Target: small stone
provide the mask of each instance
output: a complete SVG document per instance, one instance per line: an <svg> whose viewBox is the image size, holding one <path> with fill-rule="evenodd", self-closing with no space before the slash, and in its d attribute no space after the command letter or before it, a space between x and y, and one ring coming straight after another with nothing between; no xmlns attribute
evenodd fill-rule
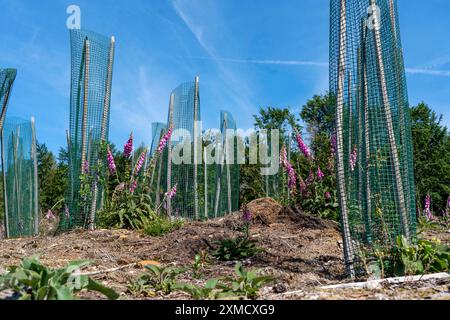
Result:
<svg viewBox="0 0 450 320"><path fill-rule="evenodd" d="M279 294L287 292L287 286L283 283L278 283L280 284L276 284L273 288L273 292L277 294Z"/></svg>

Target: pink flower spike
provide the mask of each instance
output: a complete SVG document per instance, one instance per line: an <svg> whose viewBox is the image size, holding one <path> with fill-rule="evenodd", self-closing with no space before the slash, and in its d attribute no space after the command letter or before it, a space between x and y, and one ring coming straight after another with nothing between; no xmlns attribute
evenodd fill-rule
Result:
<svg viewBox="0 0 450 320"><path fill-rule="evenodd" d="M335 133L334 132L330 139L331 147L331 152L334 154L336 154L337 150L337 134Z"/></svg>
<svg viewBox="0 0 450 320"><path fill-rule="evenodd" d="M286 148L284 146L281 152L280 159L280 163L285 169L288 174L288 187L291 191L296 189L297 180L297 176L295 171L291 163L288 161L287 156Z"/></svg>
<svg viewBox="0 0 450 320"><path fill-rule="evenodd" d="M311 170L309 175L308 178L307 177L305 184L306 182L307 187L311 186L315 179L315 176L312 170Z"/></svg>
<svg viewBox="0 0 450 320"><path fill-rule="evenodd" d="M129 140L127 142L124 146L124 149L123 154L125 158L129 158L131 155L133 151L133 133L131 133L130 136Z"/></svg>
<svg viewBox="0 0 450 320"><path fill-rule="evenodd" d="M282 167L286 167L288 161L287 156L287 152L285 147L283 147L280 153L280 164Z"/></svg>
<svg viewBox="0 0 450 320"><path fill-rule="evenodd" d="M114 158L111 151L109 147L108 148L107 160L108 164L109 170L111 174L112 175L116 173L116 167L115 163Z"/></svg>
<svg viewBox="0 0 450 320"><path fill-rule="evenodd" d="M354 171L356 166L358 157L357 156L357 147L355 146L350 156L350 163L351 171Z"/></svg>
<svg viewBox="0 0 450 320"><path fill-rule="evenodd" d="M309 148L308 147L305 143L301 135L299 134L297 134L296 138L299 150L301 151L306 158L311 159L312 159L311 153Z"/></svg>
<svg viewBox="0 0 450 320"><path fill-rule="evenodd" d="M134 175L137 176L142 168L146 158L147 154L147 150L144 150L139 158L138 162L136 164L134 171Z"/></svg>
<svg viewBox="0 0 450 320"><path fill-rule="evenodd" d="M84 161L83 168L83 172L85 175L89 174L89 170L90 170L88 161Z"/></svg>
<svg viewBox="0 0 450 320"><path fill-rule="evenodd" d="M164 135L159 144L157 151L158 154L161 154L165 148L168 142L171 138L173 131L172 127L171 129L170 127L169 129L165 135Z"/></svg>
<svg viewBox="0 0 450 320"><path fill-rule="evenodd" d="M177 192L177 185L175 185L170 191L165 194L166 198L171 200L172 199L176 196Z"/></svg>
<svg viewBox="0 0 450 320"><path fill-rule="evenodd" d="M430 221L434 219L434 217L431 210L431 197L428 193L425 199L425 205L424 214L426 218L426 219Z"/></svg>
<svg viewBox="0 0 450 320"><path fill-rule="evenodd" d="M318 167L317 173L317 177L319 181L323 180L323 179L325 176L326 175L322 172L320 167Z"/></svg>
<svg viewBox="0 0 450 320"><path fill-rule="evenodd" d="M449 195L447 202L447 204L446 209L444 213L444 217L449 218L450 218L450 197Z"/></svg>
<svg viewBox="0 0 450 320"><path fill-rule="evenodd" d="M302 193L306 193L307 189L308 189L308 187L305 182L301 177L299 177L300 183L300 190Z"/></svg>
<svg viewBox="0 0 450 320"><path fill-rule="evenodd" d="M46 217L47 220L54 220L56 218L52 211L50 210L48 210L48 211L45 217Z"/></svg>
<svg viewBox="0 0 450 320"><path fill-rule="evenodd" d="M134 193L137 188L138 184L137 180L134 180L132 184L129 191L131 192L129 193Z"/></svg>

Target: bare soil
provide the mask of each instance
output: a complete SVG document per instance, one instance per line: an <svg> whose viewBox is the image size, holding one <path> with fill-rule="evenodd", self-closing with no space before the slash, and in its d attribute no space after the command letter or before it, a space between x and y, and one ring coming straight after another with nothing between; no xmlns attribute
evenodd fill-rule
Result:
<svg viewBox="0 0 450 320"><path fill-rule="evenodd" d="M254 214L254 221L251 231L253 237L266 252L244 262L245 267L259 269L262 274L270 275L276 279L273 284L261 290L260 299L450 299L450 280L431 281L396 285L384 285L380 288L371 290L323 290L320 286L349 282L344 273L344 261L340 244L341 236L337 224L304 214L294 209L287 209L268 199L260 199L248 206ZM157 263L182 267L191 265L196 254L203 251L211 251L215 245L213 241L239 235L241 227L240 214L236 213L226 217L209 221L188 223L178 230L162 237L149 237L137 232L125 230L98 230L93 232L75 231L53 237L45 236L23 239L0 240L0 273L10 266L19 264L23 257L40 254L42 262L51 267L62 267L72 260L89 260L93 262L86 272L96 272L123 267L115 272L102 272L92 277L121 293L122 299L190 299L186 294L178 292L165 296L159 294L153 297L143 297L130 294L127 289L129 282L144 271L143 265L150 263ZM189 274L184 275L178 280L199 284L207 279L229 275L233 275L234 262L213 261L205 271L203 280L192 279ZM450 233L440 234L447 242L450 238ZM89 298L103 298L90 293L83 296Z"/></svg>

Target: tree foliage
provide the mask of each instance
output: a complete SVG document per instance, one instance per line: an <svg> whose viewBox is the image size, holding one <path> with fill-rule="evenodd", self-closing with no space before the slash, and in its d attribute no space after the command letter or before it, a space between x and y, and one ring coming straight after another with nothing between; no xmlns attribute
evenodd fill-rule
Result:
<svg viewBox="0 0 450 320"><path fill-rule="evenodd" d="M68 161L67 150L61 148L57 161L51 151L49 151L45 144L37 143L38 180L40 212L45 212L53 207L65 197L65 193L68 185ZM60 211L64 205L62 203L54 209Z"/></svg>
<svg viewBox="0 0 450 320"><path fill-rule="evenodd" d="M424 199L428 193L431 195L433 208L434 212L439 213L445 208L447 199L450 194L450 136L446 127L442 125L443 116L437 114L428 106L423 102L411 108L412 130L414 153L415 183L416 187L416 196L418 208L423 208L423 203Z"/></svg>

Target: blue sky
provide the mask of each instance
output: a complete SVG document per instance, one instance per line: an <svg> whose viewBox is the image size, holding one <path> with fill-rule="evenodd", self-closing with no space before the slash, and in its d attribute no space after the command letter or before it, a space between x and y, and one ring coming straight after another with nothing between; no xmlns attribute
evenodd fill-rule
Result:
<svg viewBox="0 0 450 320"><path fill-rule="evenodd" d="M54 151L65 145L65 131L69 124L70 58L69 35L66 26L66 8L71 4L80 5L82 12L82 27L116 38L117 48L113 84L110 139L121 146L132 129L135 133L136 139L150 144L152 121L166 121L170 91L180 83L200 75L202 115L205 127L218 127L219 111L223 109L231 111L237 119L238 127L246 129L253 125L253 116L261 106L289 106L296 112L314 94L324 93L328 88L328 66L329 0L118 0L114 1L98 0L0 0L0 66L18 68L18 75L7 115L27 118L36 117L38 139ZM450 125L450 0L398 0L410 103L415 104L423 100L438 112L445 115L444 124Z"/></svg>

